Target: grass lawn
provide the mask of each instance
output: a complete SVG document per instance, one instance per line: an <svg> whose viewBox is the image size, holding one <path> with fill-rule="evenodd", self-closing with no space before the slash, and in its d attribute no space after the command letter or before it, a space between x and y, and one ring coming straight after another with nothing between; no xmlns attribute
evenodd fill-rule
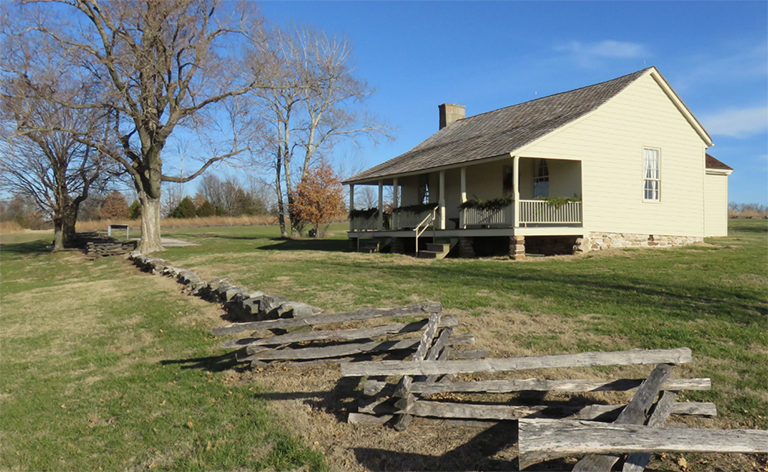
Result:
<svg viewBox="0 0 768 472"><path fill-rule="evenodd" d="M218 351L209 331L221 312L206 302L178 295L176 282L140 273L124 259L114 258L88 262L77 252L49 254L44 248L51 238L33 240L27 235L3 235L0 331L0 470L112 471L117 470L292 470L302 467L317 471L327 468L321 452L313 451L270 410L267 402L256 397L260 386L241 383L227 366L215 366L207 360Z"/></svg>
<svg viewBox="0 0 768 472"><path fill-rule="evenodd" d="M523 261L492 260L422 260L400 255L348 254L343 224L333 228L337 232L326 240L279 241L277 228L261 226L167 230L163 235L195 242L200 246L174 248L157 255L208 279L229 274L232 283L280 295L334 312L369 306L390 307L428 300L439 301L477 334L479 346L498 356L641 348L691 347L695 363L678 370L680 376L711 377L712 391L685 393L684 399L716 402L724 426L768 429L768 220L732 220L731 237L707 240L707 244L675 249L629 249L571 257L540 258ZM291 428L290 419L274 414L259 382L237 382L237 372L213 361L224 352L210 336L210 327L223 323L216 308L195 298L181 296L172 280L140 273L121 258L88 262L75 253L46 254L43 241L20 236L17 240L4 236L2 246L0 402L1 462L6 469L88 470L157 469L191 470L325 468L322 456Z"/></svg>

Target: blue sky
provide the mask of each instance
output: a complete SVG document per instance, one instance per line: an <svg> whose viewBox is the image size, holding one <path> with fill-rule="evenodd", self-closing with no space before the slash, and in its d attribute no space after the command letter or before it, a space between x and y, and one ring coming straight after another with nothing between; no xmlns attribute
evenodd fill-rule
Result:
<svg viewBox="0 0 768 472"><path fill-rule="evenodd" d="M288 21L311 23L330 32L345 34L354 46L358 74L378 90L369 102L369 110L398 129L395 142L365 146L353 153L342 148L334 160L355 159L359 171L405 152L438 130L437 104L448 102L466 105L468 116L614 78L653 65L658 68L711 135L716 145L709 152L735 169L730 179L730 201L768 204L768 2L329 2L269 1L261 4L266 20L282 23Z"/></svg>

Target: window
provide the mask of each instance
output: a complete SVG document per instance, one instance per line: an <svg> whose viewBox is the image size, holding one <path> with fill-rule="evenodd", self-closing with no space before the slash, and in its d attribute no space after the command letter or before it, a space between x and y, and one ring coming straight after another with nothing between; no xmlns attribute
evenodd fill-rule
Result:
<svg viewBox="0 0 768 472"><path fill-rule="evenodd" d="M548 165L546 159L540 159L537 166L534 171L534 198L541 197L549 197L549 174Z"/></svg>
<svg viewBox="0 0 768 472"><path fill-rule="evenodd" d="M514 173L513 166L503 166L503 171L502 194L505 196L512 194L514 191Z"/></svg>
<svg viewBox="0 0 768 472"><path fill-rule="evenodd" d="M644 148L644 171L643 184L644 194L643 199L646 201L660 201L660 151L657 149Z"/></svg>
<svg viewBox="0 0 768 472"><path fill-rule="evenodd" d="M429 174L420 174L419 177L419 189L418 187L419 195L419 203L430 203L429 186Z"/></svg>

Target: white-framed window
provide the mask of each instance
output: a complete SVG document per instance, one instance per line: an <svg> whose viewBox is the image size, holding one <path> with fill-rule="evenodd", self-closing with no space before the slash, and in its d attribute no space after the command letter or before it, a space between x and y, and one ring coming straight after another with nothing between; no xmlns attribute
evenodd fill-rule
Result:
<svg viewBox="0 0 768 472"><path fill-rule="evenodd" d="M643 192L643 200L646 201L656 202L660 201L660 149L644 148Z"/></svg>

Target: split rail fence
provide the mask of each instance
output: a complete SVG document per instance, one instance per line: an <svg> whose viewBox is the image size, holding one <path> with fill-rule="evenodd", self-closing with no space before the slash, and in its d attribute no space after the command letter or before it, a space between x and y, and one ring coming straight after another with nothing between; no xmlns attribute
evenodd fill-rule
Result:
<svg viewBox="0 0 768 472"><path fill-rule="evenodd" d="M238 361L249 362L254 366L271 361L314 361L347 359L362 355L385 354L418 350L422 341L420 337L408 337L413 333L439 331L446 346L472 345L476 342L473 334L453 334L453 329L460 325L456 316L440 316L443 307L438 303L425 302L393 309L365 309L344 313L319 315L296 318L237 323L213 329L211 334L222 335L250 331L249 337L222 343L224 348L238 348ZM388 323L385 320L396 317L417 317L426 318L417 321ZM455 356L485 356L486 351L454 351ZM354 326L370 320L387 323L374 326ZM335 327L318 330L313 329L322 325L336 325Z"/></svg>
<svg viewBox="0 0 768 472"><path fill-rule="evenodd" d="M706 451L711 452L768 452L768 431L748 430L712 430L663 428L669 415L717 416L716 406L708 402L677 402L677 394L683 390L707 390L711 388L710 378L683 379L670 377L674 366L691 362L692 354L688 348L610 352L588 352L575 354L472 360L440 360L440 345L427 338L425 334L423 347L427 356L419 356L420 351L409 361L376 361L341 364L343 377L368 377L363 390L368 397L347 420L352 423L394 423L395 429L404 430L413 416L457 419L470 422L484 421L518 420L519 465L521 469L542 461L569 456L587 454L575 465L574 471L608 471L625 453L623 471L644 471L652 452ZM524 405L434 401L424 397L440 394L505 394L526 391L573 393L637 390L627 405L598 405L574 406L566 402L543 405ZM582 379L564 380L528 379L455 382L450 380L451 375L553 368L633 365L656 364L648 379L586 380ZM381 380L387 377L400 380L388 382Z"/></svg>

